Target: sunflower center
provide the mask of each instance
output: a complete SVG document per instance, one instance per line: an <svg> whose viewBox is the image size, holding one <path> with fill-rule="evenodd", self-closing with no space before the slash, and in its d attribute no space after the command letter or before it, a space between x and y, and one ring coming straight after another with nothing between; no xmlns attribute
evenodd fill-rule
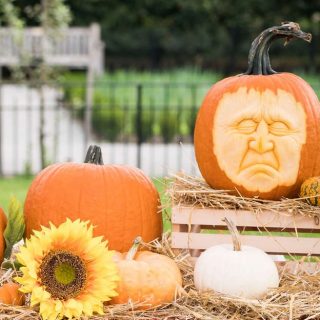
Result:
<svg viewBox="0 0 320 320"><path fill-rule="evenodd" d="M73 281L74 281L76 274L75 270L73 266L67 263L62 263L55 268L54 272L56 280L60 283L65 285L69 284Z"/></svg>
<svg viewBox="0 0 320 320"><path fill-rule="evenodd" d="M61 250L49 252L44 258L40 266L39 276L41 280L42 284L51 295L54 298L62 300L66 300L77 296L83 289L86 283L87 274L85 265L81 258L67 251Z"/></svg>

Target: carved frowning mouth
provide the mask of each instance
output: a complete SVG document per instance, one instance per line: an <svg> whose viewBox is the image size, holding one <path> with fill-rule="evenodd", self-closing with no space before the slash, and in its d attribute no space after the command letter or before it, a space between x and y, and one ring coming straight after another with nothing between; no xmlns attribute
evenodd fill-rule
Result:
<svg viewBox="0 0 320 320"><path fill-rule="evenodd" d="M255 171L259 171L260 168L262 172L263 171L272 169L278 171L278 167L274 164L270 163L253 163L243 166L241 166L239 171L242 171L251 168L257 170Z"/></svg>
<svg viewBox="0 0 320 320"><path fill-rule="evenodd" d="M247 171L248 170L253 171L256 173L270 173L270 171L274 173L279 171L279 163L274 153L270 152L269 153L262 156L252 153L248 152L245 156L241 162L239 168L239 173L243 171Z"/></svg>
<svg viewBox="0 0 320 320"><path fill-rule="evenodd" d="M250 166L249 166L242 170L241 170L240 174L246 176L248 180L249 179L254 179L260 177L264 179L265 178L270 179L275 179L278 175L279 173L277 169L273 166L268 165L264 164L255 164Z"/></svg>

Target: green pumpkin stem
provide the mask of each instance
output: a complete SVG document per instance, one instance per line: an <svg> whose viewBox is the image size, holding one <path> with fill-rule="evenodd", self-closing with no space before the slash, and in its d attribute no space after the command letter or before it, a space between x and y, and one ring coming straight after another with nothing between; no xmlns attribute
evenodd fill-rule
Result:
<svg viewBox="0 0 320 320"><path fill-rule="evenodd" d="M226 223L227 225L227 227L232 237L233 244L234 248L234 251L241 251L241 246L240 235L238 230L236 226L233 221L232 221L225 217L222 221Z"/></svg>
<svg viewBox="0 0 320 320"><path fill-rule="evenodd" d="M308 42L311 42L312 35L310 33L306 33L301 30L299 24L292 22L287 22L279 26L275 26L267 29L262 32L252 43L248 59L248 70L243 74L248 75L268 75L277 73L272 68L270 62L269 53L269 49L273 41L280 38L286 38L285 45L291 40L295 38L299 38L304 40Z"/></svg>
<svg viewBox="0 0 320 320"><path fill-rule="evenodd" d="M142 237L140 236L138 236L134 241L132 246L129 251L128 251L126 255L125 260L133 260L137 252L142 241Z"/></svg>
<svg viewBox="0 0 320 320"><path fill-rule="evenodd" d="M84 162L85 163L89 163L93 164L102 165L104 164L103 161L101 149L99 146L95 145L90 145L87 152Z"/></svg>

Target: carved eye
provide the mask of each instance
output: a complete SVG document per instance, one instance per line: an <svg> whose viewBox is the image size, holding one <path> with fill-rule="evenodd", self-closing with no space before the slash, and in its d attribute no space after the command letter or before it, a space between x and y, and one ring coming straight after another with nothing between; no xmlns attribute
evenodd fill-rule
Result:
<svg viewBox="0 0 320 320"><path fill-rule="evenodd" d="M290 133L290 129L286 123L280 121L276 121L269 125L269 131L271 134L278 135L286 135Z"/></svg>
<svg viewBox="0 0 320 320"><path fill-rule="evenodd" d="M256 128L257 128L257 124L254 120L248 119L244 119L238 123L236 127L239 132L245 134L249 134L255 132Z"/></svg>

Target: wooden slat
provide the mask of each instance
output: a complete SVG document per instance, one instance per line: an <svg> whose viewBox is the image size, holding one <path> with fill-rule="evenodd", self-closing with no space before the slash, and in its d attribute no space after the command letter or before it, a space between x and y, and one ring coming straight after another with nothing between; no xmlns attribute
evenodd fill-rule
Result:
<svg viewBox="0 0 320 320"><path fill-rule="evenodd" d="M305 272L310 274L319 273L320 269L320 264L319 262L315 262L287 261L275 261L275 263L280 273L284 272L288 272L292 274L296 274L299 272ZM188 261L194 266L197 260L197 257L187 257Z"/></svg>
<svg viewBox="0 0 320 320"><path fill-rule="evenodd" d="M0 65L12 65L24 62L20 60L20 52L31 57L39 57L43 55L47 63L51 65L60 65L69 67L84 68L84 67L91 68L98 73L102 71L103 67L99 57L103 55L103 44L100 38L100 29L97 24L93 24L88 28L68 28L62 31L58 37L52 41L49 39L44 38L44 33L42 28L26 28L22 30L21 39L21 47L17 45L14 39L14 30L10 28L0 28Z"/></svg>
<svg viewBox="0 0 320 320"><path fill-rule="evenodd" d="M243 210L233 210L211 209L199 209L184 207L172 207L172 223L177 224L197 225L202 225L225 226L225 223L221 220L226 216L235 222L236 225L240 227L255 227L259 226L262 230L264 228L291 229L302 229L305 231L320 230L320 225L316 224L313 218L307 217L300 215L293 216L271 211L265 211L258 214L253 214L252 212Z"/></svg>
<svg viewBox="0 0 320 320"><path fill-rule="evenodd" d="M315 255L320 255L320 238L286 237L273 236L241 235L241 244L252 246L259 248L268 253L277 254L288 254L288 253L300 255L306 255L310 254ZM172 232L172 247L182 249L206 249L214 245L227 243L231 243L231 236L227 234L210 234L196 233L176 232Z"/></svg>

